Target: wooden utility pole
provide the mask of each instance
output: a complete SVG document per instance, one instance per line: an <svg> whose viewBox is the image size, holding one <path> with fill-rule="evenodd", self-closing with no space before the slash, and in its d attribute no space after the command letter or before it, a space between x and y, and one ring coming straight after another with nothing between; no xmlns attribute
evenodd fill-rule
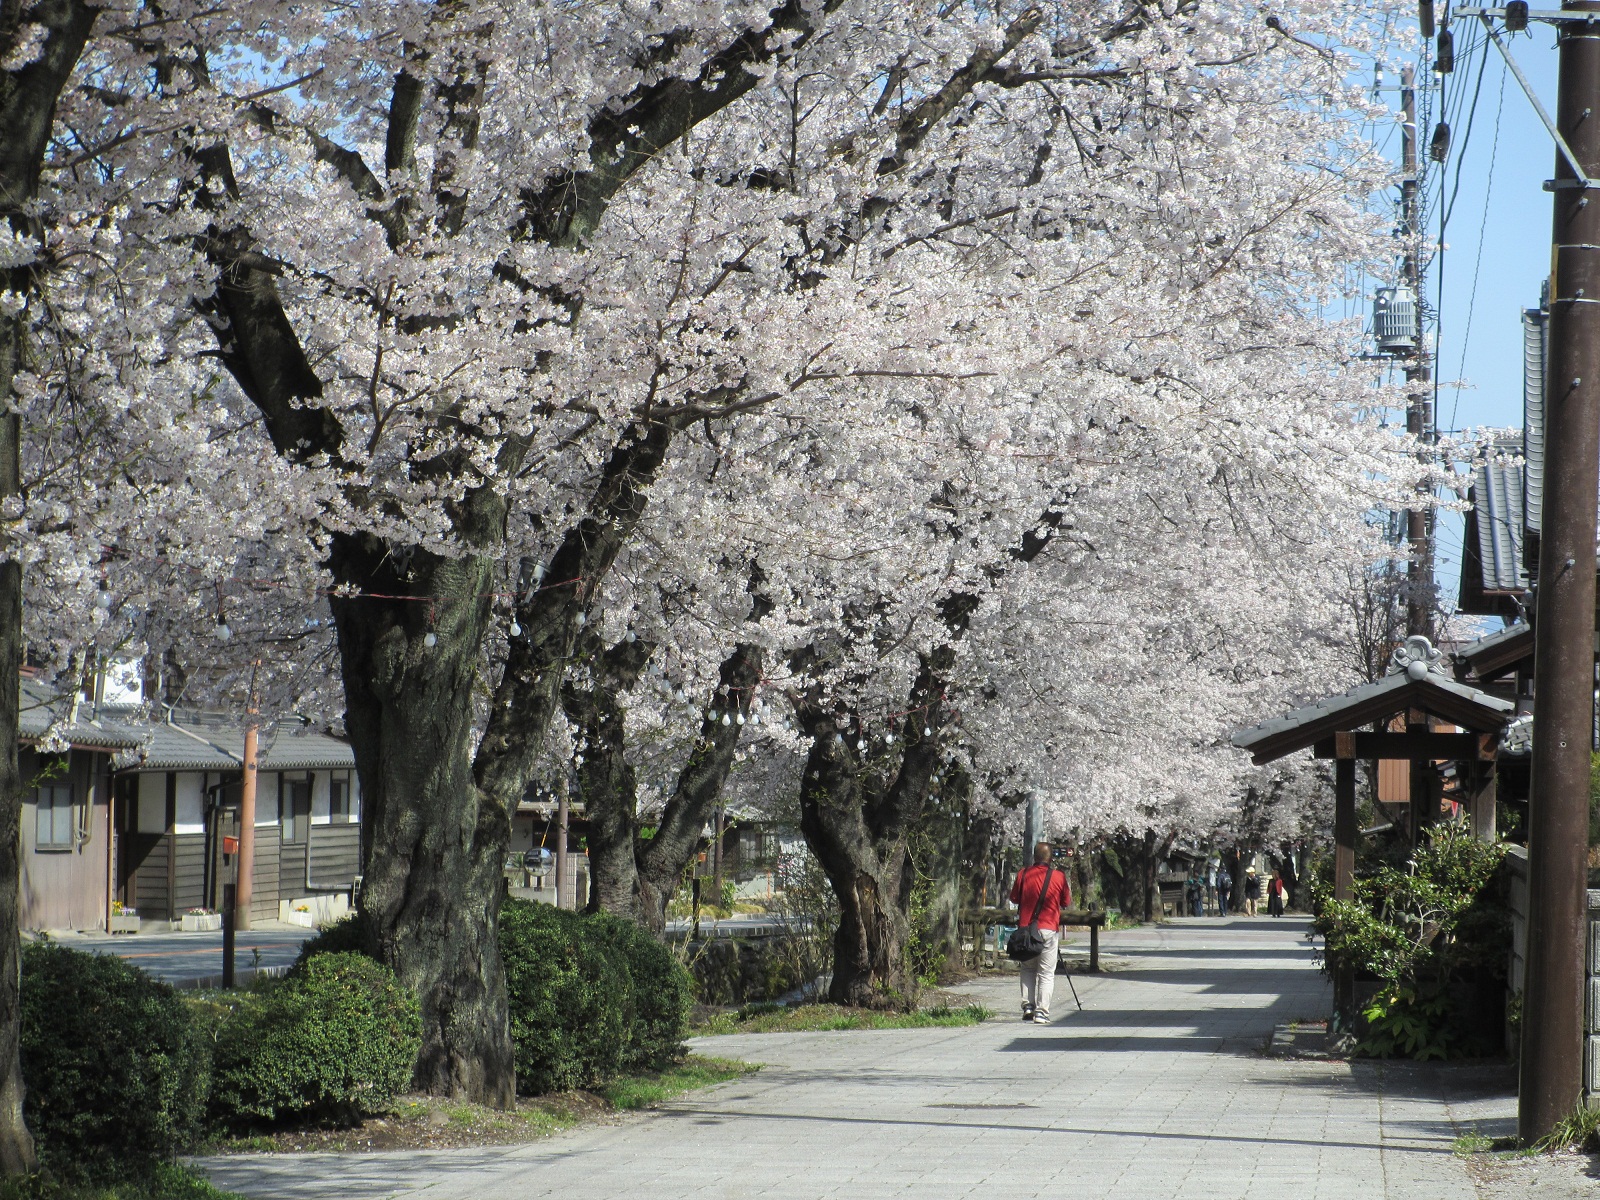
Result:
<svg viewBox="0 0 1600 1200"><path fill-rule="evenodd" d="M236 883L233 927L236 932L251 930L251 909L253 886L254 834L257 797L257 771L259 718L255 693L255 681L252 675L244 736Z"/></svg>
<svg viewBox="0 0 1600 1200"><path fill-rule="evenodd" d="M567 791L564 787L559 794L556 839L556 908L576 907L569 903L567 879L569 800Z"/></svg>
<svg viewBox="0 0 1600 1200"><path fill-rule="evenodd" d="M1413 295L1417 314L1416 347L1405 370L1407 385L1406 431L1421 444L1433 439L1432 372L1422 321L1422 275L1418 249L1420 231L1417 111L1414 68L1408 65L1402 70L1401 87L1402 124L1401 239L1404 249L1401 278ZM1431 487L1418 485L1419 496L1428 498L1406 514L1406 533L1409 549L1406 621L1406 634L1433 637L1434 586ZM1419 797L1412 795L1413 827L1415 831ZM1412 785L1415 790L1418 780L1414 771Z"/></svg>
<svg viewBox="0 0 1600 1200"><path fill-rule="evenodd" d="M1594 676L1597 498L1600 487L1600 184L1589 180L1600 168L1600 25L1570 18L1558 21L1559 78L1556 129L1575 159L1558 154L1554 185L1553 247L1545 415L1545 469L1535 628L1536 715L1533 734L1529 843L1530 902L1519 1096L1519 1134L1525 1145L1545 1136L1580 1103L1582 1090L1585 890ZM1562 14L1600 13L1596 0L1567 0Z"/></svg>

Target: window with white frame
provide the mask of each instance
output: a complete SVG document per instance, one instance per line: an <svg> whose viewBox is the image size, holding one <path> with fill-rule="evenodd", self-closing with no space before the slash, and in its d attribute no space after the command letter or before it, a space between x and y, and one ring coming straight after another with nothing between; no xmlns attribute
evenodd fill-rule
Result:
<svg viewBox="0 0 1600 1200"><path fill-rule="evenodd" d="M36 790L36 826L35 847L44 850L64 850L73 847L75 827L75 811L71 784L67 782L41 783Z"/></svg>

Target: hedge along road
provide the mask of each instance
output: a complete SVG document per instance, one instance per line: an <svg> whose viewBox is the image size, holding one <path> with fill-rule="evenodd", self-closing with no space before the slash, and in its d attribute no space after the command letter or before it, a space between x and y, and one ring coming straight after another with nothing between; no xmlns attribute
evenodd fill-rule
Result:
<svg viewBox="0 0 1600 1200"><path fill-rule="evenodd" d="M1077 1013L1068 988L1058 986L1049 1027L1018 1022L1012 979L972 984L966 990L1003 1015L980 1026L954 1029L726 1036L696 1040L697 1051L767 1063L765 1070L613 1125L583 1129L522 1147L406 1154L242 1156L199 1161L216 1184L260 1200L406 1196L492 1200L537 1196L786 1198L979 1197L990 1200L1030 1197L1318 1199L1592 1196L1580 1158L1468 1163L1451 1152L1458 1135L1478 1131L1494 1138L1513 1130L1515 1104L1506 1067L1286 1061L1260 1055L1275 1023L1324 1014L1329 1000L1299 919L1192 920L1105 935L1118 972L1075 980L1086 1011Z"/></svg>

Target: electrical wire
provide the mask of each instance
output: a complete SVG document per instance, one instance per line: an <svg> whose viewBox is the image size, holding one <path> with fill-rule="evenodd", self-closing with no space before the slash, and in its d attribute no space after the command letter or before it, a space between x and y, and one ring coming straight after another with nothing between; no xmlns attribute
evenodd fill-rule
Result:
<svg viewBox="0 0 1600 1200"><path fill-rule="evenodd" d="M1467 312L1464 324L1454 401L1452 407L1451 428L1455 427L1466 360L1475 310L1475 303L1483 256L1483 248L1491 202L1507 71L1502 62L1499 91L1490 156L1485 178L1483 207L1478 235L1474 268ZM1458 161L1457 184L1459 188L1460 165Z"/></svg>

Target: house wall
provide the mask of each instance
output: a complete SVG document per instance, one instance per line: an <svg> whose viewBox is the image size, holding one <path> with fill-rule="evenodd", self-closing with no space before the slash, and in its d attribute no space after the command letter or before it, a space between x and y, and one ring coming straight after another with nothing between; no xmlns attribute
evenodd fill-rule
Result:
<svg viewBox="0 0 1600 1200"><path fill-rule="evenodd" d="M23 930L83 930L104 928L107 905L110 782L105 754L75 749L69 753L66 781L71 784L76 826L69 847L40 847L37 842L38 792L32 784L58 755L43 756L24 747L19 755L24 791L19 847L20 855L19 921Z"/></svg>

